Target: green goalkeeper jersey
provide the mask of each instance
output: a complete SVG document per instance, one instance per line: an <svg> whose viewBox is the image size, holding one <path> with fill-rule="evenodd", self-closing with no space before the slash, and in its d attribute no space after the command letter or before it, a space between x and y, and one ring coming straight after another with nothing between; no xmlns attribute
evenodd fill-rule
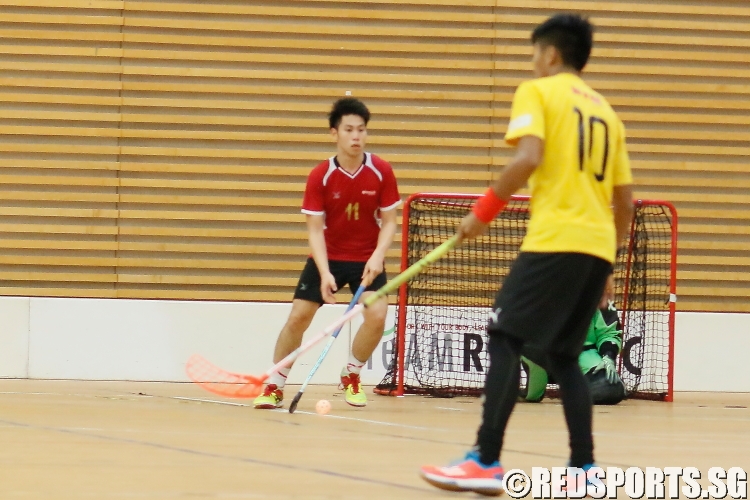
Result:
<svg viewBox="0 0 750 500"><path fill-rule="evenodd" d="M601 361L602 357L599 353L599 349L606 341L615 344L619 353L622 347L622 331L618 329L618 323L616 320L608 325L599 309L595 313L587 333L582 352L578 359L580 367L583 373L586 373L592 368L598 365Z"/></svg>

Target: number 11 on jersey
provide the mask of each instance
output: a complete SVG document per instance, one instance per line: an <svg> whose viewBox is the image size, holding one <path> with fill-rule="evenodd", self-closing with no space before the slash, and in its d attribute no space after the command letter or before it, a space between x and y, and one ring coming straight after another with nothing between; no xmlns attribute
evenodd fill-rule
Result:
<svg viewBox="0 0 750 500"><path fill-rule="evenodd" d="M345 210L347 214L347 220L359 220L359 203L349 203L346 208Z"/></svg>
<svg viewBox="0 0 750 500"><path fill-rule="evenodd" d="M575 107L574 110L579 119L578 124L579 142L579 165L581 171L587 170L593 171L596 179L600 182L604 180L609 153L609 128L606 122L602 119L596 116L591 116L587 119L579 108ZM594 162L593 158L601 158L601 162ZM592 154L596 150L596 155Z"/></svg>

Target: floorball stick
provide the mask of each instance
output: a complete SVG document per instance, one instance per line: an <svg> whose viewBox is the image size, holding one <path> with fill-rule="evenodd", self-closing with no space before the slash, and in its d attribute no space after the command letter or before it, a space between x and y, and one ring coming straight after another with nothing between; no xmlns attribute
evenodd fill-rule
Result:
<svg viewBox="0 0 750 500"><path fill-rule="evenodd" d="M298 392L293 399L290 405L289 410L290 414L295 412L298 403L312 378L326 356L338 335L343 327L343 325L333 332L326 345L322 351L318 359L307 376ZM348 306L345 312L349 312L357 303L360 297L366 288L366 284L362 284L356 292L352 300Z"/></svg>
<svg viewBox="0 0 750 500"><path fill-rule="evenodd" d="M279 370L292 364L297 357L308 350L318 342L352 320L366 308L395 290L418 274L424 269L448 253L456 244L459 236L455 235L433 250L420 260L395 277L361 303L355 306L318 334L311 338L261 375L257 376L229 372L214 365L198 354L191 356L186 365L186 371L189 378L205 389L218 395L233 398L252 398L259 395L263 384L268 377Z"/></svg>

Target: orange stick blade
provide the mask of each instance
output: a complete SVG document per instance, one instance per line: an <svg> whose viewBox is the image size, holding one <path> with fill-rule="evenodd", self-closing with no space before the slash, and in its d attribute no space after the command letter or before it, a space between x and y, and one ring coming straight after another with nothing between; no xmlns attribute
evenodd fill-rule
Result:
<svg viewBox="0 0 750 500"><path fill-rule="evenodd" d="M186 372L191 380L208 391L221 396L232 398L253 398L259 395L262 389L263 379L249 375L235 373L224 370L214 365L200 355L196 354L190 357L186 365Z"/></svg>

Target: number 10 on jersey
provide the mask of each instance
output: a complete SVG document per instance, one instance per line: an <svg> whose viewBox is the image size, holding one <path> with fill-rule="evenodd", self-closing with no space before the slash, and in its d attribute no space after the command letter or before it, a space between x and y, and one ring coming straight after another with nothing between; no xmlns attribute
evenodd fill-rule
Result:
<svg viewBox="0 0 750 500"><path fill-rule="evenodd" d="M606 122L602 119L596 116L586 117L580 109L576 107L573 109L578 116L578 135L579 157L579 166L581 171L592 171L598 182L604 181L609 152L609 128Z"/></svg>

